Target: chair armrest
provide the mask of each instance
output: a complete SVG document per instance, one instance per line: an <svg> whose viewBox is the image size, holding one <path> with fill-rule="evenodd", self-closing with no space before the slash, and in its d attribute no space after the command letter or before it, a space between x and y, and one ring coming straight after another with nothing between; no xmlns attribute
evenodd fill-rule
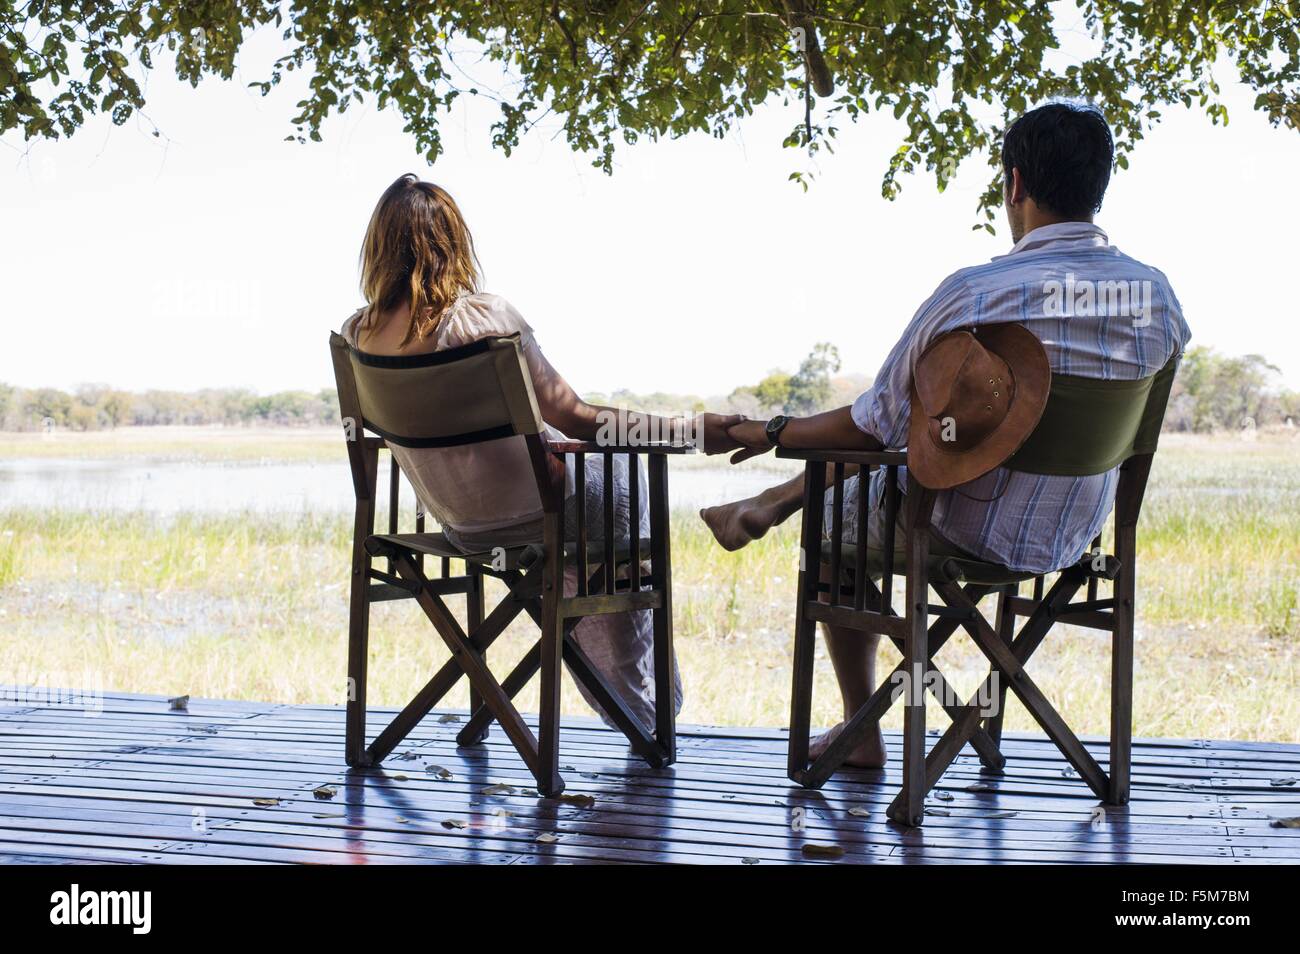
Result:
<svg viewBox="0 0 1300 954"><path fill-rule="evenodd" d="M593 441L561 440L548 440L546 444L549 451L554 454L561 455L571 453L596 454L621 454L640 453L661 455L674 454L693 454L697 449L692 445L660 443L649 443L641 445L606 445Z"/></svg>
<svg viewBox="0 0 1300 954"><path fill-rule="evenodd" d="M776 458L834 463L855 464L862 466L904 466L908 463L906 451L894 450L871 451L824 449L794 449L780 447L776 448Z"/></svg>

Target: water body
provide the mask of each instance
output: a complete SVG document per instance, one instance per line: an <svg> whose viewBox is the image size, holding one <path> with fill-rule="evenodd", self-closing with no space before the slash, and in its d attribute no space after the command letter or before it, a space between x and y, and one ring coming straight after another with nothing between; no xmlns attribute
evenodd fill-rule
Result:
<svg viewBox="0 0 1300 954"><path fill-rule="evenodd" d="M166 516L181 513L290 513L351 511L353 502L350 472L345 462L295 463L153 462L145 460L20 458L0 462L0 509L14 507L95 511L139 511ZM751 495L784 478L767 470L729 466L722 457L718 465L669 467L670 504L691 509ZM385 465L381 464L381 478L387 479Z"/></svg>

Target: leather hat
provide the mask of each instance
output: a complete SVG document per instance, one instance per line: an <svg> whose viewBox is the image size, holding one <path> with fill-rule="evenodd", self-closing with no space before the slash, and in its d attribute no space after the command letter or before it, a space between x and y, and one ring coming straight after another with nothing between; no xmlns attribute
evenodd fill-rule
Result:
<svg viewBox="0 0 1300 954"><path fill-rule="evenodd" d="M1031 434L1043 414L1051 384L1051 369L1041 341L1020 323L987 324L949 332L934 340L918 358L912 380L907 467L924 487L936 490L948 489L981 477L1010 458Z"/></svg>

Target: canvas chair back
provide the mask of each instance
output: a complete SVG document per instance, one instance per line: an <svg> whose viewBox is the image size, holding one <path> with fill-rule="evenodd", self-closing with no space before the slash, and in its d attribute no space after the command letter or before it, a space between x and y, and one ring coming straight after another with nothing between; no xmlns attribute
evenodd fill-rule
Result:
<svg viewBox="0 0 1300 954"><path fill-rule="evenodd" d="M485 338L460 347L420 355L388 356L369 354L350 346L337 332L331 338L342 415L396 445L414 448L449 447L519 435L541 434L543 425L529 373L520 349L518 335Z"/></svg>
<svg viewBox="0 0 1300 954"><path fill-rule="evenodd" d="M1023 446L1003 465L1010 470L1036 474L1066 476L1087 476L1107 472L1134 455L1154 454L1177 364L1176 355L1156 374L1137 380L1108 380L1053 373L1048 400L1041 420Z"/></svg>

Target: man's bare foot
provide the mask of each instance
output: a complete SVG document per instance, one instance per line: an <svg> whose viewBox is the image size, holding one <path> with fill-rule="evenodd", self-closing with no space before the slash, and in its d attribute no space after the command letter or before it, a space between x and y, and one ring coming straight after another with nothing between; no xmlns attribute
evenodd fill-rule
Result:
<svg viewBox="0 0 1300 954"><path fill-rule="evenodd" d="M851 751L843 764L854 767L873 769L884 767L887 760L887 752L882 734L878 723L855 748ZM843 729L844 724L840 723L812 740L809 747L809 755L810 761L819 757Z"/></svg>
<svg viewBox="0 0 1300 954"><path fill-rule="evenodd" d="M773 527L789 517L792 512L788 502L770 488L753 497L727 504L701 509L699 513L719 544L728 551L734 551L763 536Z"/></svg>

